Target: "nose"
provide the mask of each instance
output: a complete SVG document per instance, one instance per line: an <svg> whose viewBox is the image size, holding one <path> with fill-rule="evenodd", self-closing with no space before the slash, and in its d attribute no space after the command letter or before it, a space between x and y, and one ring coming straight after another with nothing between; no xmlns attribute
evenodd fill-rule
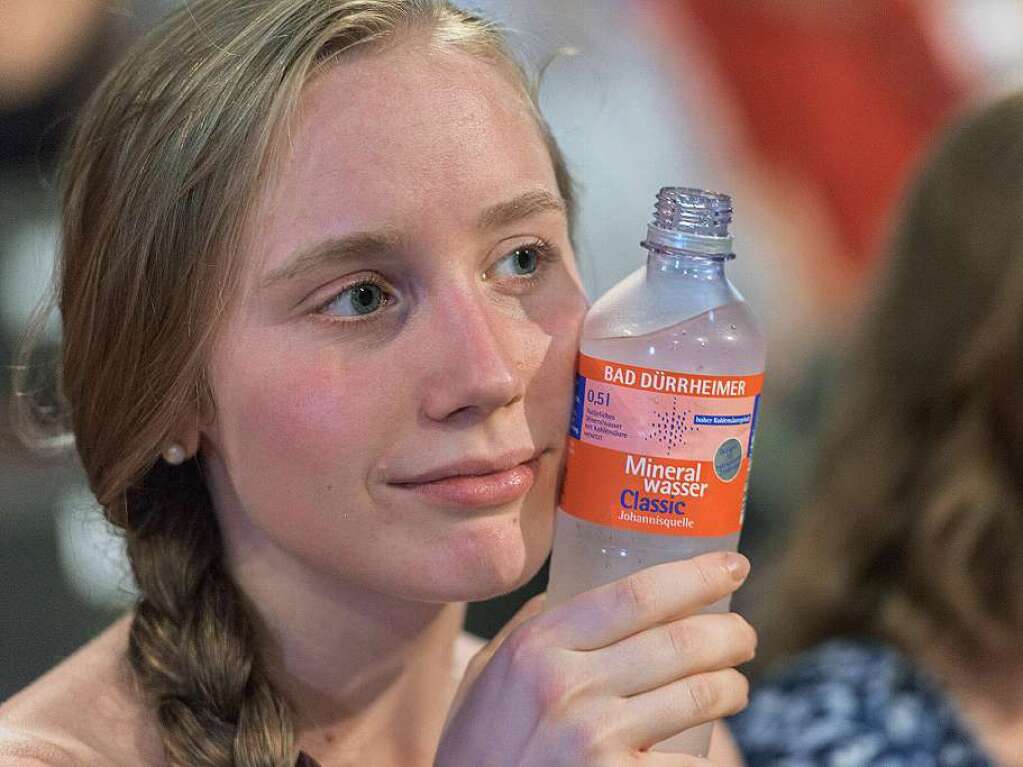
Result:
<svg viewBox="0 0 1023 767"><path fill-rule="evenodd" d="M519 321L498 309L483 296L472 290L452 287L441 304L437 305L427 318L429 341L424 340L425 375L422 381L423 391L422 409L426 416L436 421L443 421L458 416L485 415L499 408L512 404L524 396L527 374L522 356L525 328L519 327Z"/></svg>

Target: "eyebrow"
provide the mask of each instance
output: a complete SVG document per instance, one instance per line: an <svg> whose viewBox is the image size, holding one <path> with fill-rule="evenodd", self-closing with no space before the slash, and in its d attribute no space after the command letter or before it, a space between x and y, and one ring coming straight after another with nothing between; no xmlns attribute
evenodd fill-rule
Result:
<svg viewBox="0 0 1023 767"><path fill-rule="evenodd" d="M480 230L498 228L541 213L552 211L566 213L566 205L560 196L556 196L545 190L533 190L519 195L507 201L497 203L484 210L478 219L477 226Z"/></svg>
<svg viewBox="0 0 1023 767"><path fill-rule="evenodd" d="M265 277L261 284L261 289L265 289L328 265L350 261L391 255L401 247L401 238L396 232L389 230L376 230L356 233L340 237L327 239L301 251L299 255L283 266L275 270Z"/></svg>
<svg viewBox="0 0 1023 767"><path fill-rule="evenodd" d="M347 261L391 256L402 247L403 239L396 230L382 229L355 233L325 240L301 251L295 258L269 274L262 280L260 289L266 289L322 267ZM544 212L566 212L565 202L559 197L544 190L532 190L491 206L482 212L477 221L477 228L483 231L502 227Z"/></svg>

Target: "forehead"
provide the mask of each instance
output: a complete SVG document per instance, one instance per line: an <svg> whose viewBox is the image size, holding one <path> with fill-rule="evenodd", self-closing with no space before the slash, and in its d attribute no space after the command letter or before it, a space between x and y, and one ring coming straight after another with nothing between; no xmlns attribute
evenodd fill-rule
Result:
<svg viewBox="0 0 1023 767"><path fill-rule="evenodd" d="M479 210L524 190L540 188L558 194L549 154L526 102L506 71L462 52L430 50L425 44L409 44L347 58L329 67L306 86L282 143L282 163L266 194L258 241L269 251L263 265L269 269L294 242L281 242L315 229L321 234L342 234L351 229L384 226L413 228L439 216L454 226L474 227Z"/></svg>

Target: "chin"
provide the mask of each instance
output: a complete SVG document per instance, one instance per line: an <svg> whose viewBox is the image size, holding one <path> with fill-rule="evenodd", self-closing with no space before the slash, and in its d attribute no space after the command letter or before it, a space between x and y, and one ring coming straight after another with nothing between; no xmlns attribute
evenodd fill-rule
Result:
<svg viewBox="0 0 1023 767"><path fill-rule="evenodd" d="M442 546L443 556L437 563L437 580L434 585L444 591L443 602L481 601L505 594L518 588L528 582L542 566L550 550L553 519L539 519L537 514L524 513L529 524L522 524L523 510L518 510L513 514L483 517L469 521L458 529Z"/></svg>

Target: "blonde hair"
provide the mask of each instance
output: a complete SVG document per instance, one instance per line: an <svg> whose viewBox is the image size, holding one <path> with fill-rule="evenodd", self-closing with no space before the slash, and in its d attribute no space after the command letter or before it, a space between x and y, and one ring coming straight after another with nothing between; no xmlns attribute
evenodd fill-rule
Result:
<svg viewBox="0 0 1023 767"><path fill-rule="evenodd" d="M174 467L158 457L178 426L213 401L204 372L209 352L239 286L244 256L240 245L257 195L272 174L276 147L302 88L317 70L360 48L400 43L412 31L429 31L431 45L465 52L501 67L520 90L548 146L560 191L574 219L573 185L558 147L537 108L535 90L492 25L442 0L191 0L142 40L107 78L85 108L68 149L62 173L63 215L57 298L63 321L63 349L57 378L62 410L49 424L40 424L27 388L32 348L52 307L44 307L34 320L16 366L14 412L19 431L33 444L45 439L48 426L69 427L91 488L109 520L122 530L140 595L131 626L129 655L136 677L155 706L166 755L172 765L278 767L295 764L295 736L288 706L270 683L255 644L253 614L223 566L220 534L198 457Z"/></svg>
<svg viewBox="0 0 1023 767"><path fill-rule="evenodd" d="M792 653L834 635L864 635L889 641L910 654L920 655L932 649L972 663L1014 655L1023 630L1023 249L1023 94L1016 93L960 121L943 136L909 194L892 242L890 268L844 369L838 374L811 502L803 510L781 566L776 598L769 604L765 658Z"/></svg>

